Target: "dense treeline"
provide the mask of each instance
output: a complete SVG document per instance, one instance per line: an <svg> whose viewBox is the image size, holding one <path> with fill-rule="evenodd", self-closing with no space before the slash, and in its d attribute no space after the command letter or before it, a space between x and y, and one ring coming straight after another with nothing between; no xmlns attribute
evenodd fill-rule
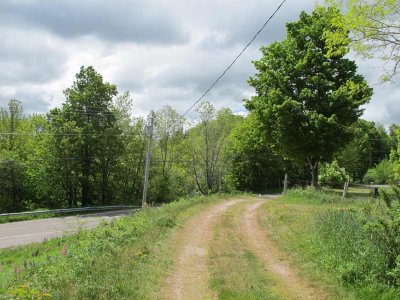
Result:
<svg viewBox="0 0 400 300"><path fill-rule="evenodd" d="M11 99L7 108L0 108L0 212L8 212L41 208L52 208L118 204L140 204L143 185L143 174L147 144L147 138L144 132L145 119L132 119L132 100L129 93L118 94L116 86L106 82L92 67L82 68L71 87L65 90L66 99L61 108L55 108L45 115L25 115L21 101ZM156 120L150 177L149 201L158 203L172 200L179 196L233 191L238 190L260 193L273 190L279 190L284 174L288 174L292 181L310 181L310 173L306 165L293 162L277 152L264 134L263 124L252 112L246 117L235 115L227 107L217 111L211 103L204 102L197 109L199 120L196 124L190 124L168 105L156 112ZM361 181L368 170L383 161L388 161L391 149L397 149L396 125L391 126L389 135L382 126L360 119L353 127L353 140L335 156L340 166L345 169L354 181Z"/></svg>
<svg viewBox="0 0 400 300"><path fill-rule="evenodd" d="M65 101L60 108L53 109L45 115L24 115L22 102L11 99L7 108L1 108L0 125L0 212L8 212L44 208L72 207L92 205L127 204L139 204L143 187L143 177L147 140L144 130L145 120L141 118L132 119L132 100L129 93L119 94L115 85L103 81L103 77L91 67L86 68L82 67L72 86L64 91ZM230 110L225 108L218 111L210 103L204 102L198 108L199 122L191 125L168 105L156 112L156 119L150 176L149 202L166 202L180 196L200 193L205 195L222 191L230 191L236 189L232 164L234 154L231 150L232 141L231 134L235 127L243 122L243 118L233 114ZM251 190L251 185L243 188Z"/></svg>

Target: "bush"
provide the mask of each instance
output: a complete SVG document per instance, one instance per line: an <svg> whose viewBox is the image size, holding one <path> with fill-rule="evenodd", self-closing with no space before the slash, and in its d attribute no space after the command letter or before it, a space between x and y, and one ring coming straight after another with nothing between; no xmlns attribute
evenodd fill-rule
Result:
<svg viewBox="0 0 400 300"><path fill-rule="evenodd" d="M321 185L323 185L331 187L342 187L343 184L346 180L347 176L346 171L345 169L340 167L335 159L332 163L328 164L329 163L321 164L320 171L319 180Z"/></svg>
<svg viewBox="0 0 400 300"><path fill-rule="evenodd" d="M363 179L364 182L372 182L377 184L381 184L388 183L393 179L394 171L394 163L390 161L385 159L386 160L383 160L377 165L373 168L369 169Z"/></svg>
<svg viewBox="0 0 400 300"><path fill-rule="evenodd" d="M320 260L326 269L334 270L341 281L350 285L362 285L366 284L384 285L396 288L400 287L400 188L393 188L391 192L381 190L381 202L374 206L367 206L362 210L351 208L331 209L319 215L315 227L316 237L315 241L324 254Z"/></svg>
<svg viewBox="0 0 400 300"><path fill-rule="evenodd" d="M370 234L364 229L368 219L355 210L349 209L337 209L328 211L319 215L316 225L316 241L325 254L321 262L326 269L335 269L338 279L344 283L353 285L360 284L364 282L373 282L380 281L386 274L386 246L375 242L378 233Z"/></svg>

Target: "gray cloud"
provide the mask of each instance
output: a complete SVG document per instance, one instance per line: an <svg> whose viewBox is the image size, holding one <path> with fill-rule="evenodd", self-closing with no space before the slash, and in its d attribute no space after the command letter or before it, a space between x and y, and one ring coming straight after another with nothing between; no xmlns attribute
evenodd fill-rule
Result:
<svg viewBox="0 0 400 300"><path fill-rule="evenodd" d="M0 68L3 72L0 72L0 81L2 85L6 84L29 83L41 83L56 79L63 74L66 56L62 49L59 49L44 33L29 32L31 33L5 28L0 29Z"/></svg>
<svg viewBox="0 0 400 300"><path fill-rule="evenodd" d="M212 49L216 47L231 47L238 44L243 45L248 42L250 39L264 23L277 7L281 1L277 0L271 1L253 1L247 2L245 6L239 1L219 1L215 4L214 1L202 1L200 5L211 7L211 5L216 8L210 11L211 16L208 18L203 15L198 16L198 21L204 26L208 26L211 33L203 38L199 46L205 49ZM301 11L311 12L314 7L314 1L295 1L284 4L281 9L269 23L265 29L253 43L253 47L259 47L270 43L277 40L282 40L285 36L286 28L284 24L297 20ZM207 22L203 22L206 18Z"/></svg>
<svg viewBox="0 0 400 300"><path fill-rule="evenodd" d="M0 3L0 66L0 106L5 106L11 97L22 100L26 112L46 112L50 106L59 106L64 100L62 90L71 85L75 75L81 65L93 65L104 77L106 81L117 84L120 91L132 90L135 115L146 116L150 109L158 109L168 104L182 114L203 93L233 59L276 8L281 0L257 1L208 0L196 1L153 0L146 1L132 0L101 1L97 0L78 1L26 0L20 1L4 0ZM243 111L241 99L252 94L252 89L245 91L248 77L255 73L251 60L260 59L259 47L285 38L285 23L297 20L302 9L310 13L314 6L314 1L300 0L287 2L257 39L205 99L211 101L216 107L229 106L235 111ZM391 86L377 90L370 104L366 106L365 118L387 124L394 122L399 123L398 86ZM376 68L361 61L360 71L365 74L371 84L376 82Z"/></svg>
<svg viewBox="0 0 400 300"><path fill-rule="evenodd" d="M127 41L141 43L166 44L187 41L187 34L180 28L173 11L160 1L130 1L126 0L104 1L90 0L80 1L76 0L62 1L44 0L18 1L6 0L0 2L0 19L2 24L11 24L25 27L32 26L48 30L62 37L71 38L88 35L93 35L105 40L116 41Z"/></svg>
<svg viewBox="0 0 400 300"><path fill-rule="evenodd" d="M10 99L16 99L22 101L23 112L26 114L39 113L43 113L48 111L50 107L49 103L51 99L52 95L48 95L41 89L37 89L30 87L21 87L16 90L12 92L2 89L0 89L0 107L4 108L8 108L8 103Z"/></svg>
<svg viewBox="0 0 400 300"><path fill-rule="evenodd" d="M209 53L197 56L195 55L189 57L178 65L174 65L163 72L153 79L153 82L164 87L180 87L186 89L191 89L194 95L203 93L222 73L225 69L232 61L240 50L237 48L232 50L216 53ZM222 88L226 85L245 85L249 76L255 72L251 60L259 57L258 50L251 50L241 57L237 62L225 75L213 90L218 90Z"/></svg>

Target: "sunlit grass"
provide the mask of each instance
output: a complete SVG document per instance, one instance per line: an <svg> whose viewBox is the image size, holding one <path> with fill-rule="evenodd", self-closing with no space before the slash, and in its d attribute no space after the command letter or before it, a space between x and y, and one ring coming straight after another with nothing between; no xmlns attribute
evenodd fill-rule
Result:
<svg viewBox="0 0 400 300"><path fill-rule="evenodd" d="M310 190L291 190L283 197L275 201L270 201L265 205L263 223L266 228L279 247L288 253L291 260L300 270L303 275L338 299L398 299L400 295L399 291L386 284L382 276L385 266L385 246L374 242L374 238L365 231L365 225L369 218L382 214L382 205L377 198L361 196L355 196L342 200L340 196L325 192L317 192Z"/></svg>

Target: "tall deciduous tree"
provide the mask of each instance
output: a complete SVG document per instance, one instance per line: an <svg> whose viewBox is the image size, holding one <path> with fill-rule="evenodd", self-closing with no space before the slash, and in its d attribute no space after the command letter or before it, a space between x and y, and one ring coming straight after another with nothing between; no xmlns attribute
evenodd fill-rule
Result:
<svg viewBox="0 0 400 300"><path fill-rule="evenodd" d="M228 145L228 138L231 132L243 117L233 115L232 111L226 108L221 109L217 112L211 103L207 102L202 102L197 109L200 116L201 122L189 131L188 141L192 171L196 184L197 188L201 193L206 195L220 191L223 176L228 165L229 157L225 156L226 149Z"/></svg>
<svg viewBox="0 0 400 300"><path fill-rule="evenodd" d="M66 192L72 196L76 190L76 178L80 179L81 202L83 207L92 203L94 198L100 198L100 202L104 204L109 201L109 183L110 171L120 148L119 141L119 131L112 105L113 97L117 95L117 89L115 85L103 81L102 76L91 67L81 67L80 72L76 74L76 79L72 86L64 91L66 100L61 110L53 110L50 114L50 119L55 130L55 134L58 138L57 143L60 156L65 158L65 182L70 187ZM100 191L94 191L95 185L100 180ZM96 178L98 174L99 170L100 178Z"/></svg>
<svg viewBox="0 0 400 300"><path fill-rule="evenodd" d="M345 52L329 55L325 37L325 32L328 27L334 30L331 20L338 14L337 8L318 8L310 15L302 12L299 21L287 24L287 37L284 41L273 43L269 46L260 48L264 56L254 63L258 73L249 79L250 85L254 87L257 94L245 103L249 110L256 112L266 129L264 133L273 144L277 148L290 158L307 162L311 168L312 180L312 185L317 188L318 180L318 163L330 161L337 150L348 142L351 136L349 127L355 122L362 113L360 106L368 102L372 93L363 77L356 72L356 64L351 60L344 58Z"/></svg>
<svg viewBox="0 0 400 300"><path fill-rule="evenodd" d="M157 202L168 201L179 195L180 188L178 187L180 180L183 174L177 170L182 153L178 153L178 148L183 139L183 127L185 119L181 116L171 107L167 105L156 112L155 120L153 157L154 155L153 166L151 170L153 174L152 178L150 196L153 199Z"/></svg>

